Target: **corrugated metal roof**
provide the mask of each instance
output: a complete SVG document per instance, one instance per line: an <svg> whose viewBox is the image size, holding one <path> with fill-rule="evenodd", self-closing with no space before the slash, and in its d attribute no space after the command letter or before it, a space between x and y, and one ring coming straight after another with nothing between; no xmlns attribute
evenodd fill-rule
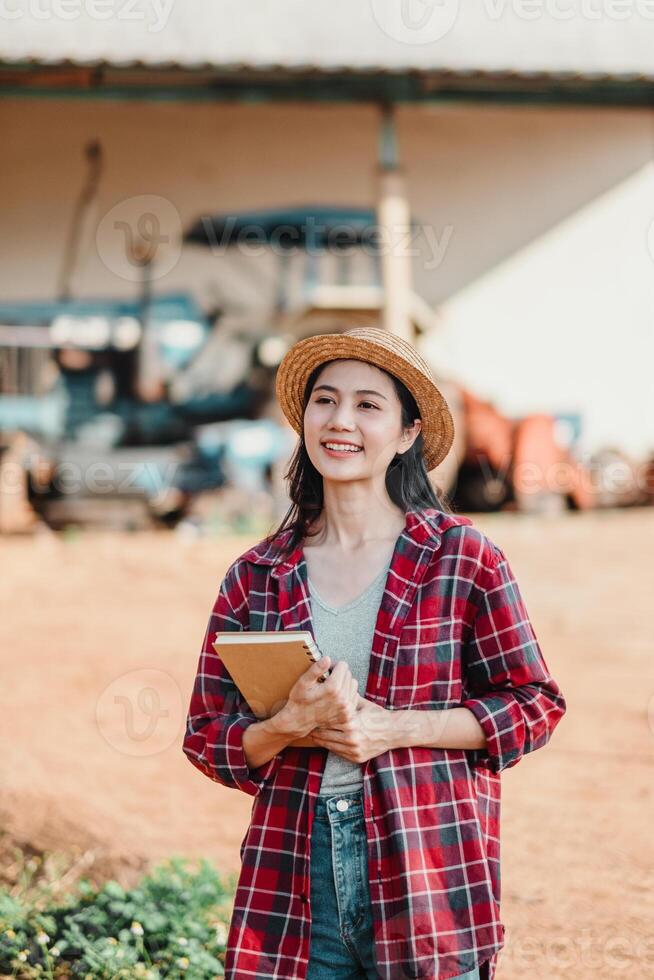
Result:
<svg viewBox="0 0 654 980"><path fill-rule="evenodd" d="M0 16L5 23L0 36L0 61L14 64L178 68L197 71L218 68L226 72L424 73L445 72L461 77L509 77L640 81L654 79L654 7L647 17L648 3L619 3L620 18L611 15L614 5L605 0L565 0L524 4L517 0L477 0L467 3L449 0L429 4L418 0L251 0L129 0L86 0L68 0L62 7L40 0L36 14L30 0L18 0ZM66 17L54 13L63 8Z"/></svg>

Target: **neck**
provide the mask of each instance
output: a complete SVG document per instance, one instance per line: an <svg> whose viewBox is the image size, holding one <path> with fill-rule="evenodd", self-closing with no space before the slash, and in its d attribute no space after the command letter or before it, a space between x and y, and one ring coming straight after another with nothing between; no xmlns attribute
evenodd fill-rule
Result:
<svg viewBox="0 0 654 980"><path fill-rule="evenodd" d="M367 506L364 511L340 508L336 510L325 505L319 518L314 524L312 529L316 534L312 538L313 543L327 546L345 552L352 552L373 543L397 538L406 525L406 515L394 504L372 511Z"/></svg>

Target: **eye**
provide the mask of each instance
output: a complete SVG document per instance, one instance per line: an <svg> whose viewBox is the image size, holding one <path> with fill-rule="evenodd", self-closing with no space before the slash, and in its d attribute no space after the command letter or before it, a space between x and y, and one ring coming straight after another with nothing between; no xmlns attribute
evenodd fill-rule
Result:
<svg viewBox="0 0 654 980"><path fill-rule="evenodd" d="M331 399L327 396L321 396L316 399L316 403L318 404L324 401L330 401ZM363 401L358 404L363 405L367 405L371 407L376 409L378 407L372 403L365 401Z"/></svg>

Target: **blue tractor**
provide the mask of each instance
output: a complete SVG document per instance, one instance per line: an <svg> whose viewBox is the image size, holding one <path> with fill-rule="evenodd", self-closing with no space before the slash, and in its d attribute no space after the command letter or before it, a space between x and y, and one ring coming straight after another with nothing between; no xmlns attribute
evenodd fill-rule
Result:
<svg viewBox="0 0 654 980"><path fill-rule="evenodd" d="M30 301L0 304L0 452L9 450L17 433L29 437L23 457L26 495L33 510L54 528L73 523L104 523L103 517L118 525L139 526L154 520L175 524L198 492L218 488L241 474L253 484L264 486L270 465L288 449L288 434L275 420L260 418L261 406L268 397L276 365L270 363L269 344L266 364L258 359L267 336L254 334L222 341L191 296L182 293L152 297L146 315L138 302L103 300ZM192 376L203 356L212 364L209 385Z"/></svg>
<svg viewBox="0 0 654 980"><path fill-rule="evenodd" d="M224 310L207 317L188 293L157 295L149 286L146 267L140 300L62 298L0 304L0 455L17 432L30 438L23 454L27 496L33 509L51 526L101 520L113 502L122 522L144 518L174 523L185 514L195 494L235 483L249 489L266 490L274 464L289 457L297 438L272 408L276 367L288 348L298 337L379 319L383 295L380 277L378 228L372 209L311 206L199 217L183 235L183 246L242 252L253 244L272 251L278 260L272 309L239 334L224 330ZM429 328L429 309L414 296L414 319L418 328ZM294 275L297 256L302 265L300 276Z"/></svg>

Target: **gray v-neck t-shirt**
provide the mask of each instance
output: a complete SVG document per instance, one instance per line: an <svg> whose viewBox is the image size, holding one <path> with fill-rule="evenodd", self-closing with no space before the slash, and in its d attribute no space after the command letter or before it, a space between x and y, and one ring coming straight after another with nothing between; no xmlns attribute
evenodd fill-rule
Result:
<svg viewBox="0 0 654 980"><path fill-rule="evenodd" d="M352 601L336 609L325 603L315 589L309 579L308 583L311 602L311 611L316 642L322 654L330 657L333 664L341 659L348 663L352 675L358 682L359 695L364 697L367 684L374 631L380 605L391 562L390 557L386 564L364 592ZM361 764L350 762L329 749L319 795L330 795L355 791L361 788L363 781L363 768Z"/></svg>

